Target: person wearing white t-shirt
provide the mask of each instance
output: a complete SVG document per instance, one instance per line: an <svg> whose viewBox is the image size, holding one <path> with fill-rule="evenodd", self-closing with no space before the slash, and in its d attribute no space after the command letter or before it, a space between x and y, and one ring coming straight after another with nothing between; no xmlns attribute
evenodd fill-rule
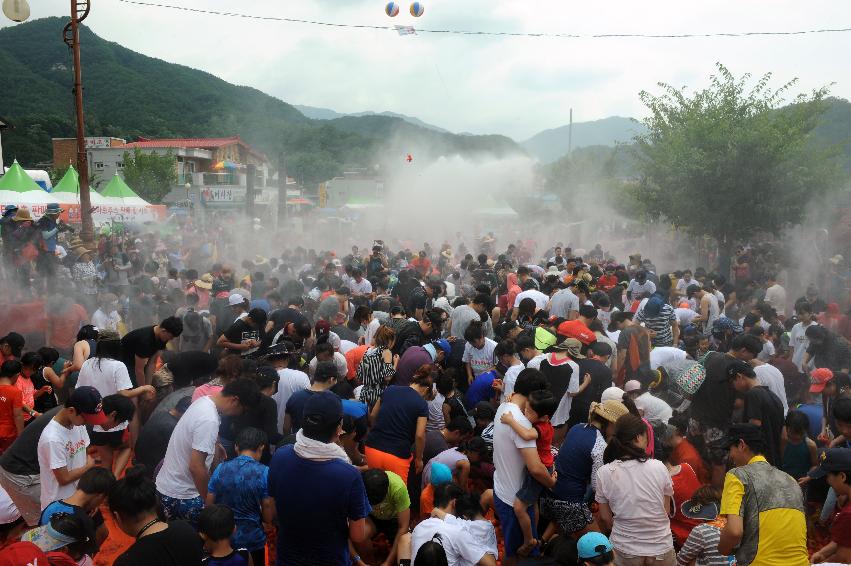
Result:
<svg viewBox="0 0 851 566"><path fill-rule="evenodd" d="M675 347L664 346L653 348L650 352L649 361L651 369L655 369L670 362L682 360L686 359L687 355L685 351Z"/></svg>
<svg viewBox="0 0 851 566"><path fill-rule="evenodd" d="M95 458L87 455L86 451L90 442L85 425L104 425L109 423L109 419L102 409L102 396L92 387L79 385L69 397L64 406L45 427L38 440L37 449L41 490L40 497L40 505L42 510L54 501L66 498L74 493L80 477L89 469L97 465Z"/></svg>
<svg viewBox="0 0 851 566"><path fill-rule="evenodd" d="M792 361L800 371L804 372L803 362L806 351L809 347L809 340L806 336L805 332L809 327L817 324L813 318L812 307L807 303L801 303L796 306L796 312L799 322L794 325L790 332L789 345L792 350Z"/></svg>
<svg viewBox="0 0 851 566"><path fill-rule="evenodd" d="M751 362L754 366L754 370L759 384L766 387L779 398L783 406L784 412L784 417L788 412L789 408L786 394L784 377L781 371L773 365L756 360Z"/></svg>
<svg viewBox="0 0 851 566"><path fill-rule="evenodd" d="M294 392L310 388L310 379L304 372L289 368L291 344L278 343L267 350L266 358L278 372L279 378L277 392L271 397L276 401L278 422L277 429L282 431L286 412L286 404Z"/></svg>
<svg viewBox="0 0 851 566"><path fill-rule="evenodd" d="M143 396L147 399L153 399L157 393L152 385L144 385L134 388L125 364L121 360L121 343L119 333L107 329L98 334L96 356L87 360L82 364L76 386L91 386L98 390L102 397L118 394L133 400L135 406L137 397ZM131 443L136 439L124 438L124 432L129 426L129 421L124 421L107 430L98 425L93 426L90 437L92 445L96 447L98 459L118 477L123 473L131 455Z"/></svg>
<svg viewBox="0 0 851 566"><path fill-rule="evenodd" d="M481 324L470 324L465 332L465 337L466 343L462 357L462 361L465 365L468 383L472 384L473 380L479 375L494 369L495 364L494 353L497 343L493 340L486 338Z"/></svg>
<svg viewBox="0 0 851 566"><path fill-rule="evenodd" d="M519 313L519 306L521 301L526 298L531 298L535 303L537 310L542 310L547 308L550 298L547 294L543 293L536 288L534 282L530 277L523 285L524 290L520 293L518 293L512 306L513 307L512 320L516 320Z"/></svg>
<svg viewBox="0 0 851 566"><path fill-rule="evenodd" d="M483 544L457 523L449 520L454 518L455 502L463 493L462 489L453 482L437 485L434 489L434 508L431 517L419 523L414 529L411 535L411 553L412 563L419 563L425 560L425 556L417 562L417 554L423 546L433 540L438 541L444 551L448 566L495 566L496 559Z"/></svg>
<svg viewBox="0 0 851 566"><path fill-rule="evenodd" d="M239 416L246 410L250 410L259 404L261 395L257 383L251 379L241 378L227 383L220 392L198 398L183 415L171 435L162 465L156 477L156 486L166 520L183 519L197 528L199 515L204 506L212 463L217 450L217 441L221 416Z"/></svg>
<svg viewBox="0 0 851 566"><path fill-rule="evenodd" d="M687 288L693 284L701 285L698 281L693 278L691 270L683 270L683 274L682 278L677 281L676 288L676 294L679 296L685 296Z"/></svg>
<svg viewBox="0 0 851 566"><path fill-rule="evenodd" d="M501 422L502 415L510 412L517 423L526 428L533 427L524 414L528 396L531 392L548 388L548 383L540 371L527 368L518 375L510 400L500 405L494 418L493 441L494 483L494 499L495 509L502 526L506 556L503 564L508 566L516 564L518 548L523 544L523 534L514 512L513 502L523 483L525 469L535 479L549 489L554 486L555 481L541 462L534 440L523 440L512 427ZM534 534L535 526L534 508L530 506L529 510Z"/></svg>
<svg viewBox="0 0 851 566"><path fill-rule="evenodd" d="M776 311L778 317L783 318L785 317L787 298L786 291L779 283L774 275L767 275L766 280L767 288L765 294L764 301Z"/></svg>

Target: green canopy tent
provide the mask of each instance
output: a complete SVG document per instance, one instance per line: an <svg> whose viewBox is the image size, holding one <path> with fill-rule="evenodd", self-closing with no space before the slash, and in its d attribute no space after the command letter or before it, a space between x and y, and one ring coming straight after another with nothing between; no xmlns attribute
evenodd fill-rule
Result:
<svg viewBox="0 0 851 566"><path fill-rule="evenodd" d="M48 193L41 188L23 169L15 159L12 165L0 179L0 201L4 204L26 205L35 204L45 204L53 202Z"/></svg>
<svg viewBox="0 0 851 566"><path fill-rule="evenodd" d="M108 205L123 206L147 206L150 204L137 195L124 181L117 172L100 194L104 199L104 204Z"/></svg>

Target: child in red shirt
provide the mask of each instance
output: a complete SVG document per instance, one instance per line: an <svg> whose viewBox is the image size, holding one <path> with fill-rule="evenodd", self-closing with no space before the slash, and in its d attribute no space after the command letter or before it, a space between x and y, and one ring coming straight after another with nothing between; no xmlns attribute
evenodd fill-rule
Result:
<svg viewBox="0 0 851 566"><path fill-rule="evenodd" d="M501 422L510 426L523 440L535 440L538 454L542 463L552 475L554 467L554 458L552 452L552 443L554 432L550 419L558 407L558 402L550 390L541 390L530 393L524 414L531 423L533 428L526 428L516 421L510 413L502 414ZM539 542L533 537L531 520L527 512L529 505L536 505L535 515L538 514L537 503L544 486L532 477L527 471L521 488L516 495L514 503L514 511L524 535L524 542L517 552L518 556L527 556Z"/></svg>
<svg viewBox="0 0 851 566"><path fill-rule="evenodd" d="M23 430L24 426L23 411L23 397L21 391L15 386L19 367L18 362L13 362L10 369L8 362L0 366L0 455L6 450Z"/></svg>

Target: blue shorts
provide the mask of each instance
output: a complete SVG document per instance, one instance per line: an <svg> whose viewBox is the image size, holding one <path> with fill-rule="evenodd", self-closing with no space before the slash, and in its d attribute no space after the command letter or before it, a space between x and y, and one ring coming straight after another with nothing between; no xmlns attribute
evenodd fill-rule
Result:
<svg viewBox="0 0 851 566"><path fill-rule="evenodd" d="M494 496L495 511L499 520L504 539L504 545L506 556L515 556L519 547L523 545L523 534L514 511L513 504L503 502L498 497ZM528 506L527 512L531 520L532 530L533 535L537 538L536 534L536 519L534 513L534 506Z"/></svg>
<svg viewBox="0 0 851 566"><path fill-rule="evenodd" d="M166 496L159 492L156 492L160 499L166 520L170 521L178 519L183 520L191 524L197 531L199 523L199 516L204 507L204 503L200 496L190 499L178 499Z"/></svg>

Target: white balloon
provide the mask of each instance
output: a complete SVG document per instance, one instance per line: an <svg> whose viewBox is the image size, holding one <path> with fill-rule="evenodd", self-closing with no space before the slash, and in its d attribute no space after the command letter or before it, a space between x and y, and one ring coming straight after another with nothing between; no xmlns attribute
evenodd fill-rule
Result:
<svg viewBox="0 0 851 566"><path fill-rule="evenodd" d="M3 0L2 10L6 17L16 22L22 22L28 19L30 15L30 8L26 0Z"/></svg>

